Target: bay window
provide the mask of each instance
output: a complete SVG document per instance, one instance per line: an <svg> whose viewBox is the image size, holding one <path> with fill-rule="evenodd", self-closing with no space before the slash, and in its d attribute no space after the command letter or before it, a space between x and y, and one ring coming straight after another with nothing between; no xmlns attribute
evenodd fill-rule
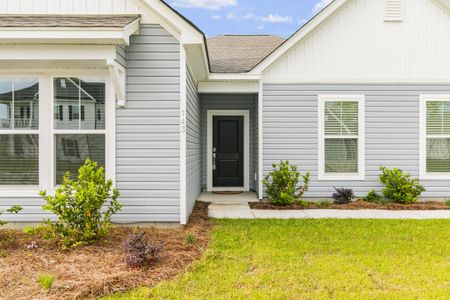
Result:
<svg viewBox="0 0 450 300"><path fill-rule="evenodd" d="M423 179L450 179L450 95L430 95L428 96L421 96L421 107L420 146L420 174Z"/></svg>
<svg viewBox="0 0 450 300"><path fill-rule="evenodd" d="M364 96L360 95L319 95L319 102L319 180L364 180Z"/></svg>
<svg viewBox="0 0 450 300"><path fill-rule="evenodd" d="M78 168L89 158L105 168L107 178L114 179L114 167L106 163L114 161L114 100L108 99L114 96L113 88L107 84L107 72L95 72L103 77L75 77L53 76L49 73L36 76L8 76L0 77L0 196L36 196L39 190L52 190L62 182L63 175L69 170L73 179L78 175Z"/></svg>

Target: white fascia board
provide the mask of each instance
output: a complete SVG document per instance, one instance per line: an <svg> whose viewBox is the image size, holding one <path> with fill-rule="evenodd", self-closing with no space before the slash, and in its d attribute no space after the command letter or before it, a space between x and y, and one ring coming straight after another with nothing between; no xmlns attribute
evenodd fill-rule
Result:
<svg viewBox="0 0 450 300"><path fill-rule="evenodd" d="M45 43L60 44L74 43L83 44L105 44L128 45L130 36L138 31L139 27L139 20L137 20L123 28L77 28L73 27L43 28L2 28L0 31L0 43L30 43L41 44Z"/></svg>
<svg viewBox="0 0 450 300"><path fill-rule="evenodd" d="M1 45L0 50L0 61L21 61L34 60L38 61L42 60L53 61L61 60L70 61L96 60L111 61L115 60L117 55L116 46L112 45L38 45L40 44L28 45L15 44L11 45Z"/></svg>
<svg viewBox="0 0 450 300"><path fill-rule="evenodd" d="M324 9L312 19L307 23L283 44L261 62L251 71L248 73L255 74L260 74L272 64L298 43L310 33L320 25L329 17L333 14L346 3L350 0L334 0Z"/></svg>
<svg viewBox="0 0 450 300"><path fill-rule="evenodd" d="M255 94L259 92L259 82L257 81L203 81L198 83L198 92L208 94L218 94L216 93L225 94L233 94L237 93L248 94Z"/></svg>
<svg viewBox="0 0 450 300"><path fill-rule="evenodd" d="M162 26L167 30L183 44L203 44L203 35L190 24L166 5L158 0L132 0L136 5L141 8L146 12L151 14L158 22Z"/></svg>
<svg viewBox="0 0 450 300"><path fill-rule="evenodd" d="M244 80L249 81L258 81L261 79L261 75L257 74L247 73L210 73L209 76L209 80L212 81L230 81L228 80L235 81L240 81Z"/></svg>

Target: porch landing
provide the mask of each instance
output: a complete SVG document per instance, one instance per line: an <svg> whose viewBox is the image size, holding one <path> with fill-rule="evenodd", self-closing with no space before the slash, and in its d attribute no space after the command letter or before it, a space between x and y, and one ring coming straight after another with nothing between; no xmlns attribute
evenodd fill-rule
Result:
<svg viewBox="0 0 450 300"><path fill-rule="evenodd" d="M213 203L232 204L246 204L249 202L258 202L259 200L256 194L257 193L250 192L246 192L239 194L232 195L228 195L209 193L210 192L206 193L203 193L199 196L198 201L205 202Z"/></svg>

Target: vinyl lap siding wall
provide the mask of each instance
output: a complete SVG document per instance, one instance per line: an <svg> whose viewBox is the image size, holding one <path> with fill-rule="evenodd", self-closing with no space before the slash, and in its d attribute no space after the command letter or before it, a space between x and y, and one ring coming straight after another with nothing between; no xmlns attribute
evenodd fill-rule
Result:
<svg viewBox="0 0 450 300"><path fill-rule="evenodd" d="M196 201L201 192L201 168L202 164L201 143L201 130L202 126L201 119L201 102L197 90L196 84L190 71L188 69L187 74L187 100L186 107L187 115L186 150L187 148L186 158L187 170L186 168L187 176L186 200L187 202L187 215L189 216L193 209Z"/></svg>
<svg viewBox="0 0 450 300"><path fill-rule="evenodd" d="M255 95L243 95L221 94L206 94L202 96L202 124L208 124L207 123L207 110L249 110L250 114L250 118L249 122L250 126L249 135L250 135L249 152L250 159L249 174L249 184L250 190L255 190L255 165L257 165L258 157L256 152L255 156L255 148L259 144L255 143L255 133L257 136L257 133L255 125L257 121L256 113L257 109L257 101ZM207 185L207 126L205 125L202 128L202 143L203 147L202 156L202 184Z"/></svg>
<svg viewBox="0 0 450 300"><path fill-rule="evenodd" d="M271 168L271 164L286 159L297 165L302 172L311 171L312 177L310 188L305 196L311 198L330 198L334 186L341 186L353 188L357 196L364 196L372 187L381 192L382 186L379 182L379 166L397 167L409 172L417 178L419 174L419 94L450 94L450 85L322 85L300 84L264 84L263 106L264 116L263 150L264 156L263 163L265 175ZM365 94L366 117L365 121L366 155L365 163L366 167L366 176L365 181L317 181L318 163L318 121L317 116L318 110L317 99L318 94L333 94ZM424 198L447 198L450 194L450 188L447 180L422 181L427 190L423 195Z"/></svg>
<svg viewBox="0 0 450 300"><path fill-rule="evenodd" d="M180 138L179 127L180 105L180 50L178 41L159 25L142 25L139 36L132 36L131 43L126 52L127 64L127 108L117 109L117 165L116 174L117 186L121 193L121 202L125 205L120 215L114 219L119 222L179 222L180 216Z"/></svg>

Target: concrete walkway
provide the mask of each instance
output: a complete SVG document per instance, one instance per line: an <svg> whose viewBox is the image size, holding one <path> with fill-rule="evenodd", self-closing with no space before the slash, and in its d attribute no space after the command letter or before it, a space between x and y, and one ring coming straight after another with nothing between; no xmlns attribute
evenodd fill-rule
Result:
<svg viewBox="0 0 450 300"><path fill-rule="evenodd" d="M324 209L294 210L265 210L251 209L247 203L225 203L212 203L209 207L209 215L211 218L224 219L420 219L450 219L450 210L437 210L415 211L370 210L346 210Z"/></svg>

